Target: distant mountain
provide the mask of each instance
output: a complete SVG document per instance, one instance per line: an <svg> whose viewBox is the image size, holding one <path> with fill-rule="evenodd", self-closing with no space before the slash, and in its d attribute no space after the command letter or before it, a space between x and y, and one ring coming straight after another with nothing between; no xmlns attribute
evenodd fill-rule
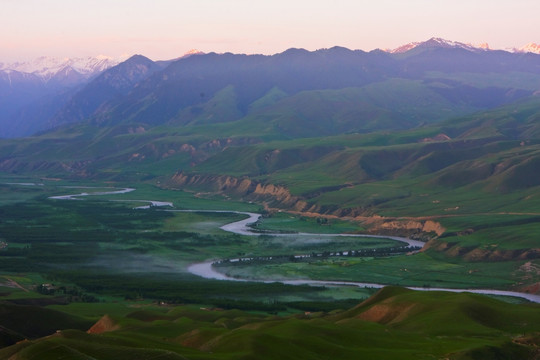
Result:
<svg viewBox="0 0 540 360"><path fill-rule="evenodd" d="M33 74L46 82L64 75L68 75L75 73L80 74L82 78L88 78L120 63L123 60L101 55L96 57L74 58L64 58L42 57L29 61L17 62L9 64L0 63L0 70L5 71L17 71L17 72Z"/></svg>
<svg viewBox="0 0 540 360"><path fill-rule="evenodd" d="M530 43L520 48L515 50L515 52L529 53L540 54L540 45L535 43Z"/></svg>
<svg viewBox="0 0 540 360"><path fill-rule="evenodd" d="M0 63L0 137L13 137L26 136L49 127L48 123L53 115L62 107L69 98L68 93L77 91L79 87L86 83L103 71L119 63L120 59L115 59L103 56L98 57L76 58L67 58L63 59L47 57L41 57L32 61L11 63L12 64Z"/></svg>
<svg viewBox="0 0 540 360"><path fill-rule="evenodd" d="M27 135L32 133L26 133L12 132L11 128L14 124L17 111L27 107L35 101L40 98L47 95L50 90L44 82L37 75L15 71L0 71L0 138Z"/></svg>
<svg viewBox="0 0 540 360"><path fill-rule="evenodd" d="M451 74L462 74L471 73L487 75L491 73L494 81L502 75L517 72L540 74L540 57L534 54L515 53L499 50L489 50L482 47L476 47L471 45L433 38L425 42L415 44L410 49L390 54L401 62L404 76L417 78L422 77L431 72ZM462 78L465 82L470 81L475 77L469 77L469 81Z"/></svg>
<svg viewBox="0 0 540 360"><path fill-rule="evenodd" d="M46 92L46 87L39 77L33 74L19 72L17 71L0 71L0 104L5 103L11 103L20 101L15 97L19 94L29 97L34 97Z"/></svg>
<svg viewBox="0 0 540 360"><path fill-rule="evenodd" d="M459 49L463 49L474 52L478 51L482 51L489 50L489 44L482 44L477 46L469 44L447 40L440 38L434 37L424 42L414 42L403 45L395 49L387 51L390 53L395 54L401 54L407 52L416 48L442 48Z"/></svg>
<svg viewBox="0 0 540 360"><path fill-rule="evenodd" d="M399 48L384 50L387 52L393 54L401 54L406 53L414 49L444 48L449 49L462 49L473 52L494 51L499 51L491 49L487 43L484 43L476 45L468 43L464 43L433 37L430 39L422 42L413 42L397 47ZM527 53L540 54L540 45L535 43L530 43L522 47L510 49L508 52L519 53Z"/></svg>
<svg viewBox="0 0 540 360"><path fill-rule="evenodd" d="M183 121L176 116L188 107L193 107L193 111L212 99L220 91L231 86L235 93L235 104L239 114L245 115L250 105L266 94L273 88L278 88L288 94L294 94L301 91L319 89L337 89L347 87L363 86L376 81L381 81L387 76L393 77L397 75L394 60L384 53L378 52L367 53L340 48L334 48L313 52L301 49L290 49L282 53L271 56L255 55L218 54L214 53L183 58L175 61L161 71L155 73L139 83L125 97L117 99L103 107L99 117L115 122L143 122L154 125L173 120Z"/></svg>
<svg viewBox="0 0 540 360"><path fill-rule="evenodd" d="M270 56L254 55L217 54L213 53L178 59L162 70L157 71L137 84L124 96L116 98L104 104L91 116L101 122L112 123L144 123L151 126L168 123L183 126L187 124L232 121L248 117L253 118L254 106L273 89L291 99L280 99L281 104L287 104L280 114L270 107L257 108L256 115L274 122L284 114L305 113L306 109L325 103L340 104L339 114L347 113L348 121L334 128L353 131L367 128L357 125L371 123L385 110L385 119L395 119L388 126L399 128L440 120L463 112L487 109L530 95L540 89L535 79L540 79L540 57L499 51L487 51L457 43L432 39L405 53L390 54L382 51L363 52L337 47L310 52L303 49L290 49L282 53ZM399 101L385 102L384 98L402 91L405 96L398 96L397 100L407 98L409 93L400 86L415 86L388 79L404 79L421 82L422 94L429 94L425 98L417 97L407 102L409 107L424 114L411 122L407 116L392 113L402 106ZM353 88L359 89L377 83L381 84L377 97L363 98L367 93L360 91L330 92L298 96L304 92L334 90ZM307 111L318 119L302 117L302 122L311 121L324 127L317 117L327 111L316 113ZM423 112L429 107L435 109L438 105L437 116L430 116ZM331 119L334 115L327 114L326 119ZM350 94L356 94L357 98L350 98ZM437 98L433 103L425 100ZM374 119L366 118L370 112ZM402 110L407 114L411 114L410 110ZM470 73L479 74L475 78Z"/></svg>
<svg viewBox="0 0 540 360"><path fill-rule="evenodd" d="M184 57L188 57L194 55L201 55L205 54L205 53L196 49L191 49L182 56Z"/></svg>
<svg viewBox="0 0 540 360"><path fill-rule="evenodd" d="M61 108L49 122L48 126L55 126L66 123L74 122L86 119L96 111L103 104L116 98L126 94L139 82L162 68L167 63L158 63L140 55L136 55L119 64L105 71L85 86L70 98L68 102Z"/></svg>

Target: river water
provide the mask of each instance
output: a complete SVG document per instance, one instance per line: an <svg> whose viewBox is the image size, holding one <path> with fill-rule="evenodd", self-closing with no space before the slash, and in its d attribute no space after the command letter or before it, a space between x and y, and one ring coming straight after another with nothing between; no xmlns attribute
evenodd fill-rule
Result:
<svg viewBox="0 0 540 360"><path fill-rule="evenodd" d="M66 195L56 196L49 197L49 199L64 200L78 200L79 197L91 196L106 195L111 195L128 193L137 190L133 188L124 188L124 189L109 191L93 192L87 193L89 192L82 192L82 193ZM91 187L65 187L68 188L83 188L92 189Z"/></svg>

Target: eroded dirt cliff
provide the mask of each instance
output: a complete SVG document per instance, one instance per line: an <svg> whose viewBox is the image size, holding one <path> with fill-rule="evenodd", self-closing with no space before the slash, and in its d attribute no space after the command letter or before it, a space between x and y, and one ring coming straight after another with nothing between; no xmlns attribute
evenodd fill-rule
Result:
<svg viewBox="0 0 540 360"><path fill-rule="evenodd" d="M245 177L240 178L226 175L188 174L181 172L174 175L167 185L176 188L183 188L233 196L241 198L246 201L253 201L261 204L269 211L283 210L309 217L341 218L361 222L370 233L404 236L408 236L419 239L428 239L442 234L445 230L440 223L433 220L403 218L391 218L383 217L372 214L372 210L368 210L361 208L340 208L336 206L322 206L311 203L306 199L300 196L292 195L286 187L279 185L262 183Z"/></svg>

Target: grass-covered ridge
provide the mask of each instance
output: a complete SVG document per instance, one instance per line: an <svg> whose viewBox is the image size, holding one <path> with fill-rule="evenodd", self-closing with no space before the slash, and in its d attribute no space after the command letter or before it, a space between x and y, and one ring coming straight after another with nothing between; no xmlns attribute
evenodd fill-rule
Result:
<svg viewBox="0 0 540 360"><path fill-rule="evenodd" d="M398 288L385 288L366 301L348 310L329 313L310 313L277 317L238 311L184 306L180 307L145 305L135 308L129 305L116 315L94 318L96 323L88 333L78 330L63 330L49 337L23 342L0 350L0 356L6 358L16 354L18 359L29 359L39 353L40 358L45 359L67 356L71 359L148 359L156 357L170 359L246 359L255 357L263 359L291 358L344 359L366 357L381 359L428 359L434 356L455 359L484 358L478 354L488 354L501 358L533 359L538 342L535 336L540 322L538 306L513 305L471 294L430 293L409 291ZM97 311L103 304L87 305L87 312L92 308Z"/></svg>

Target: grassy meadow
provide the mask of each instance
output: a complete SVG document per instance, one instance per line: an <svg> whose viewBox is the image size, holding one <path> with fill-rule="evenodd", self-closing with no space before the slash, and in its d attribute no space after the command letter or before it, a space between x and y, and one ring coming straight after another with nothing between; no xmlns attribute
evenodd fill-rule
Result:
<svg viewBox="0 0 540 360"><path fill-rule="evenodd" d="M35 273L85 288L98 295L100 287L85 282L90 280L86 274L103 274L115 284L114 276L125 277L134 274L147 274L150 284L157 277L173 277L172 282L195 281L185 270L190 263L212 259L281 256L279 263L244 262L223 267L230 276L258 279L307 278L322 280L341 280L379 283L391 285L465 288L469 287L511 289L537 281L538 274L523 271L525 265L538 266L536 259L511 259L504 261L470 261L429 249L419 254L386 256L327 256L333 253L387 248L401 245L394 240L340 236L331 236L337 233L357 233L365 230L361 222L303 216L282 212L264 215L253 227L263 235L257 236L244 236L228 233L220 229L222 225L243 219L244 215L220 212L177 212L168 207L141 210L134 208L148 204L144 200L171 201L177 210L226 210L259 211L258 205L238 202L220 197L197 197L191 193L161 189L143 184L135 191L123 194L79 197L75 200L54 200L47 197L60 194L111 190L110 185L104 185L91 189L64 187L73 185L48 182L40 186L3 184L0 188L8 195L0 208L2 219L0 226L1 239L9 245L0 252L0 270L7 273ZM534 239L527 235L537 230L538 217L534 215L487 214L471 216L456 214L439 220L448 230L438 240L468 248L517 250L534 245ZM134 296L132 289L112 293L113 286L102 286L107 295ZM291 255L322 253L323 257L286 261ZM464 237L459 234L465 223L476 230ZM22 194L18 202L11 201L13 194L18 192ZM265 231L282 232L279 236L265 233Z"/></svg>

